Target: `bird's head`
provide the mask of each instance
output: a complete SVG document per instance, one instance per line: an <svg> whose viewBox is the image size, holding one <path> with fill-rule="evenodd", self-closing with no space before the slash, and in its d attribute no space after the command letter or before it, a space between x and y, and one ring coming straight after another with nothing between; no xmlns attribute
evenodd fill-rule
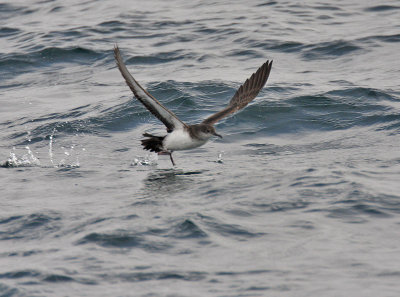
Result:
<svg viewBox="0 0 400 297"><path fill-rule="evenodd" d="M212 125L208 124L198 124L200 125L196 125L197 135L202 139L208 139L212 137L212 136L216 136L222 138L222 136L218 134L217 134L215 129Z"/></svg>

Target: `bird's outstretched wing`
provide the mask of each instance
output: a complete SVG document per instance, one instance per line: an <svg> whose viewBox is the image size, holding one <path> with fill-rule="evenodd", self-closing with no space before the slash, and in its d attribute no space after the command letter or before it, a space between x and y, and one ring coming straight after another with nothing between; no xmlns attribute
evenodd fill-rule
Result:
<svg viewBox="0 0 400 297"><path fill-rule="evenodd" d="M182 129L187 125L181 121L178 117L164 106L149 93L132 77L122 59L119 48L115 44L114 50L114 54L116 61L118 67L127 84L134 94L137 99L155 116L167 127L167 131L169 132L175 129Z"/></svg>
<svg viewBox="0 0 400 297"><path fill-rule="evenodd" d="M243 108L255 98L266 83L270 73L272 65L272 61L266 61L250 78L246 80L244 84L240 86L230 101L227 107L205 119L202 123L209 124L213 124L225 117Z"/></svg>

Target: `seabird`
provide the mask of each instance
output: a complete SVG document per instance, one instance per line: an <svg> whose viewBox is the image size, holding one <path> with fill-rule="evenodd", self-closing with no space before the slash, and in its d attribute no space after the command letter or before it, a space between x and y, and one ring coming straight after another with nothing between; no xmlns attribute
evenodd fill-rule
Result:
<svg viewBox="0 0 400 297"><path fill-rule="evenodd" d="M164 136L155 136L148 133L142 135L147 138L141 140L144 149L160 154L169 155L173 166L176 166L172 156L173 151L192 149L204 145L212 136L223 137L217 133L213 125L223 118L243 108L255 98L266 83L270 73L272 65L272 61L267 61L248 79L239 88L229 102L227 107L203 120L200 124L189 125L180 120L176 115L165 107L137 82L129 72L122 59L120 51L117 45L114 46L114 54L116 63L127 84L137 99L155 116L166 126L168 134Z"/></svg>

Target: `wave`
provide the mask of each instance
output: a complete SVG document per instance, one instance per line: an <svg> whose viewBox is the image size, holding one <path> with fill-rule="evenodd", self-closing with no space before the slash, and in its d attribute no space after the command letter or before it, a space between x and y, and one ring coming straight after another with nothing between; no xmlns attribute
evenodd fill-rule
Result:
<svg viewBox="0 0 400 297"><path fill-rule="evenodd" d="M350 41L340 40L336 40L338 41L324 42L312 45L307 45L303 47L302 56L307 59L326 59L327 57L338 56L343 56L360 50L363 48Z"/></svg>
<svg viewBox="0 0 400 297"><path fill-rule="evenodd" d="M0 224L4 231L0 232L0 240L18 239L23 238L26 240L30 239L33 240L38 239L38 237L43 237L60 229L60 222L61 218L59 214L55 213L33 213L28 215L20 215L0 218ZM33 232L34 229L37 232Z"/></svg>
<svg viewBox="0 0 400 297"><path fill-rule="evenodd" d="M38 50L27 53L27 52L22 53L0 54L0 67L12 67L24 65L30 65L34 66L39 67L52 63L78 63L79 65L92 63L95 60L102 58L105 54L100 52L81 47L62 48L56 47L47 47Z"/></svg>
<svg viewBox="0 0 400 297"><path fill-rule="evenodd" d="M370 88L349 86L320 93L303 95L302 85L292 87L271 86L263 90L255 101L233 116L226 118L217 124L217 129L224 134L240 134L249 137L255 136L287 134L311 131L329 131L349 129L355 127L368 127L377 131L384 131L391 135L399 134L400 130L400 116L398 103L400 99L400 94L393 91ZM119 97L115 104L106 107L101 104L86 104L63 112L44 114L40 116L27 116L11 121L0 122L0 126L9 133L3 133L2 137L11 146L25 146L26 150L22 156L11 150L9 160L2 163L2 167L27 166L38 166L38 161L29 146L36 145L43 146L49 144L54 135L59 139L72 137L76 135L94 135L102 137L109 137L114 133L131 131L150 121L156 129L163 129L163 125L148 112L133 96L129 95L131 99L125 100L121 103ZM195 83L167 81L147 84L148 90L168 108L184 121L188 123L198 123L204 118L225 107L238 85L226 82L206 81ZM95 59L99 54L93 51L76 48L71 50L47 49L32 55L74 55L78 53L84 56L88 55ZM68 165L75 166L79 164L78 158ZM334 84L347 85L340 82ZM275 99L271 100L271 93Z"/></svg>
<svg viewBox="0 0 400 297"><path fill-rule="evenodd" d="M42 48L32 51L26 48L23 51L10 53L0 53L0 71L2 72L3 78L0 84L0 88L9 88L12 84L14 88L19 87L27 87L34 83L36 77L39 77L51 67L55 67L56 64L59 64L61 68L64 63L69 63L70 65L91 65L95 62L104 58L105 57L110 56L111 50L106 52L96 51L77 46L67 48L53 47L34 46ZM29 82L25 81L23 85L17 77L18 76L27 73L37 74L33 76L33 82Z"/></svg>
<svg viewBox="0 0 400 297"><path fill-rule="evenodd" d="M14 4L4 3L0 3L0 15L3 20L6 20L17 15L18 16L24 15L31 14L37 11L37 9L33 9L29 7L18 6Z"/></svg>
<svg viewBox="0 0 400 297"><path fill-rule="evenodd" d="M258 58L264 56L265 52L292 53L298 54L302 58L306 60L315 60L340 57L361 53L369 51L376 46L381 46L385 43L393 43L400 42L400 34L384 34L378 35L374 34L357 38L350 40L341 39L314 43L275 39L260 40L249 37L243 37L235 38L233 42L240 44L246 48L250 48L253 50L236 50L231 52L231 55L240 57L240 56L244 55L249 58ZM264 49L262 53L257 51L257 49Z"/></svg>
<svg viewBox="0 0 400 297"><path fill-rule="evenodd" d="M337 130L348 129L357 126L368 126L376 130L396 130L400 124L400 115L398 109L398 96L378 90L370 88L353 87L344 89L329 91L324 93L312 95L292 96L285 100L280 99L272 101L266 100L259 100L236 115L226 120L222 125L224 127L228 125L233 126L237 129L241 126L246 126L253 125L253 131L261 131L268 132L268 134L293 133L300 131L315 130Z"/></svg>
<svg viewBox="0 0 400 297"><path fill-rule="evenodd" d="M43 282L56 283L75 282L87 285L89 284L91 285L96 284L96 282L87 278L81 277L71 276L75 274L73 272L70 276L66 273L63 274L59 273L53 273L30 269L23 270L14 270L5 272L0 274L0 279L6 279L11 280L15 279L20 280L24 280L31 285L35 284L39 284ZM15 288L11 289L11 288L5 286L3 287L0 283L0 293L3 293L2 296L12 296L19 291ZM16 294L19 296L21 294Z"/></svg>
<svg viewBox="0 0 400 297"><path fill-rule="evenodd" d="M10 36L15 35L21 32L21 30L17 28L3 27L1 28L0 29L0 37L6 37Z"/></svg>
<svg viewBox="0 0 400 297"><path fill-rule="evenodd" d="M138 248L151 252L161 252L172 248L172 246L166 242L154 241L147 239L149 235L153 236L157 235L163 238L163 237L178 239L202 239L207 237L207 234L203 231L191 220L186 220L168 229L154 229L143 232L131 233L133 232L127 232L123 230L119 230L109 233L89 233L76 242L77 245L90 244L95 244L104 247Z"/></svg>
<svg viewBox="0 0 400 297"><path fill-rule="evenodd" d="M278 87L271 87L262 92L257 100L233 116L223 120L217 127L224 129L229 126L234 126L236 130L242 126L248 126L255 131L261 127L270 133L289 133L300 130L331 130L346 129L356 126L369 126L379 130L386 130L397 129L400 124L400 115L398 109L399 95L371 88L353 87L335 90L313 95L294 95L297 90L288 91ZM133 98L122 103L106 108L99 104L88 104L60 113L54 113L35 118L29 118L25 117L17 120L0 123L6 129L15 131L6 137L16 141L18 145L26 145L47 139L55 131L60 135L73 135L77 133L84 133L98 135L104 135L108 133L125 131L133 129L150 120L161 125L137 100ZM199 84L172 82L149 84L149 91L187 123L194 123L224 107L237 88L223 83L204 82ZM268 99L268 92L273 92L275 97L282 97L272 101ZM26 129L29 125L30 138L26 139Z"/></svg>
<svg viewBox="0 0 400 297"><path fill-rule="evenodd" d="M364 11L371 12L380 12L384 11L399 10L400 8L400 6L386 5L375 5L377 6L372 6L364 9Z"/></svg>
<svg viewBox="0 0 400 297"><path fill-rule="evenodd" d="M365 43L375 42L377 41L385 43L391 43L400 42L400 34L391 34L387 35L381 34L383 35L373 35L361 38L357 40L358 42Z"/></svg>
<svg viewBox="0 0 400 297"><path fill-rule="evenodd" d="M126 61L127 64L159 64L176 61L184 59L194 59L197 57L195 56L184 52L180 50L179 51L175 50L176 51L164 52L158 52L157 54L145 55L139 55L128 58Z"/></svg>

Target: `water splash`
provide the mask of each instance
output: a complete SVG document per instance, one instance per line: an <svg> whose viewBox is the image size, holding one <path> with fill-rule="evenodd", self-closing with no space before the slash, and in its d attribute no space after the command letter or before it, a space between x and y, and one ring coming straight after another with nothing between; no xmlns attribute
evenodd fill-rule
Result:
<svg viewBox="0 0 400 297"><path fill-rule="evenodd" d="M225 163L223 161L223 157L222 159L224 152L225 151L221 151L218 155L218 157L216 163L222 163L220 164Z"/></svg>
<svg viewBox="0 0 400 297"><path fill-rule="evenodd" d="M29 146L26 146L25 149L27 150L27 154L22 156L24 157L33 165L40 166L40 162L38 158L34 155Z"/></svg>
<svg viewBox="0 0 400 297"><path fill-rule="evenodd" d="M0 162L0 167L5 167L9 168L14 167L52 167L57 168L61 167L72 168L80 167L79 155L80 151L76 149L80 145L75 143L65 146L61 146L62 154L63 157L58 162L56 156L60 156L59 148L55 148L55 134L57 130L54 129L49 137L48 150L48 154L50 165L48 162L44 162L48 164L43 164L36 155L39 154L38 152L34 153L29 145L25 145L23 154L19 151L22 149L14 146L8 158L5 162ZM31 135L29 131L27 133L26 139L29 144L31 143ZM86 151L85 148L81 148L82 153Z"/></svg>
<svg viewBox="0 0 400 297"><path fill-rule="evenodd" d="M53 155L53 137L56 130L54 129L56 128L54 128L51 135L49 137L49 158L52 165L54 166Z"/></svg>
<svg viewBox="0 0 400 297"><path fill-rule="evenodd" d="M37 166L41 166L41 164L38 158L34 155L29 146L24 147L28 151L20 157L17 156L16 149L17 148L13 147L13 151L10 152L10 155L8 159L2 164L1 163L1 167L5 167L9 168L14 167L26 167Z"/></svg>
<svg viewBox="0 0 400 297"><path fill-rule="evenodd" d="M72 167L72 168L76 167L80 167L79 156L77 153L76 155L74 150L75 146L74 143L73 145L71 145L69 149L62 146L61 148L64 152L65 158L61 159L58 164L57 167ZM75 161L69 161L70 159L74 157L75 156L76 157ZM85 149L82 149L82 151L85 151Z"/></svg>
<svg viewBox="0 0 400 297"><path fill-rule="evenodd" d="M131 166L153 166L158 164L158 154L149 154L144 157L139 157L134 159L131 164Z"/></svg>
<svg viewBox="0 0 400 297"><path fill-rule="evenodd" d="M26 139L30 144L31 141L31 132L28 130L27 132Z"/></svg>

